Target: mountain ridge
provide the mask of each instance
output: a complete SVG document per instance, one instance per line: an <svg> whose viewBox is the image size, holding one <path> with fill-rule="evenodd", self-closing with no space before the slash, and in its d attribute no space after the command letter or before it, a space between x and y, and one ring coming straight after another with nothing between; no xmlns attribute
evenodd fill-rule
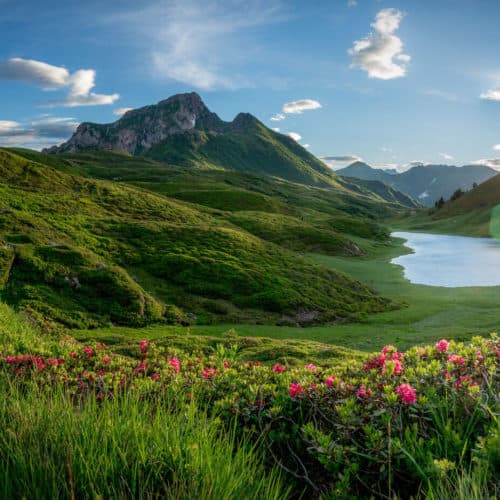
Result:
<svg viewBox="0 0 500 500"><path fill-rule="evenodd" d="M448 200L457 189L468 190L472 188L474 183L481 184L499 173L490 167L479 165L465 165L460 167L448 165L421 165L415 166L404 172L396 173L388 173L380 169L376 169L365 163L358 161L342 169L336 171L337 175L367 180L374 180L382 182L397 190L407 194L418 200L426 206L432 206L441 197Z"/></svg>

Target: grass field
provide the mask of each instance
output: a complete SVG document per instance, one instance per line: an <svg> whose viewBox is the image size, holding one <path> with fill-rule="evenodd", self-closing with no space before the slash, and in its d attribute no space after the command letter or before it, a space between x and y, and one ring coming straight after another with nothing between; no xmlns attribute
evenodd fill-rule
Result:
<svg viewBox="0 0 500 500"><path fill-rule="evenodd" d="M160 339L171 336L172 341L184 334L198 335L220 338L227 330L234 328L240 336L268 337L282 341L287 339L320 342L367 352L375 351L388 343L392 343L403 349L419 343L433 342L443 337L451 337L457 340L467 340L473 336L497 331L500 324L500 287L448 288L413 285L404 278L402 268L389 263L391 259L408 251L401 240L394 240L391 245L372 245L370 257L355 258L312 255L320 263L346 272L389 297L398 301L401 306L398 310L370 315L363 320L352 323L300 328L263 325L226 324L193 326L188 329L180 327L152 326L141 329L112 328L76 332L79 339L99 338L114 342L134 338Z"/></svg>

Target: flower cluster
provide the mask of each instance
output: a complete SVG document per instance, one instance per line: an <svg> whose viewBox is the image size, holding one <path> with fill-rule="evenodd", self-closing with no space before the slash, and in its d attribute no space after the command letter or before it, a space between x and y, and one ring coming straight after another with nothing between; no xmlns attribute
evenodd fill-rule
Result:
<svg viewBox="0 0 500 500"><path fill-rule="evenodd" d="M390 344L363 364L352 363L348 368L330 371L310 363L300 368L278 363L268 366L256 361L247 362L220 351L211 355L185 354L158 347L146 340L139 342L135 356L120 356L102 344L80 346L74 343L51 355L4 353L0 358L0 369L22 383L40 382L43 387L62 383L79 401L93 396L101 403L114 400L126 391L140 391L141 397L171 398L179 405L196 402L229 423L235 417L245 434L255 433L256 440L266 438L268 447L283 465L292 470L295 456L299 456L302 463L311 465L310 476L330 474L333 484L341 477L354 477L364 471L359 483L376 490L376 480L384 478L388 446L424 446L438 439L432 419L435 409L444 404L453 404L454 425L459 428L475 408L481 408L498 392L499 340L494 336L489 340L478 338L468 345L441 340L436 345L412 348L403 354ZM398 467L406 467L406 459L397 448L391 452ZM486 411L476 417L484 429L491 416ZM415 464L410 464L407 471L399 470L398 475L411 474ZM442 457L428 450L422 456Z"/></svg>

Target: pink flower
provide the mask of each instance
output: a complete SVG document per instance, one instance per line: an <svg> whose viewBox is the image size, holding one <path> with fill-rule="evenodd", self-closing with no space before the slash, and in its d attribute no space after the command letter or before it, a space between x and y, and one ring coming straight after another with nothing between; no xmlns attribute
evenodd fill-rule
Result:
<svg viewBox="0 0 500 500"><path fill-rule="evenodd" d="M257 362L253 361L249 361L248 364L249 367L259 367L261 366L261 362L255 361Z"/></svg>
<svg viewBox="0 0 500 500"><path fill-rule="evenodd" d="M447 359L448 362L456 364L460 364L460 365L465 363L465 359L462 357L455 354L450 354Z"/></svg>
<svg viewBox="0 0 500 500"><path fill-rule="evenodd" d="M286 369L286 367L282 365L278 364L275 364L272 369L273 371L274 372L279 373L283 373Z"/></svg>
<svg viewBox="0 0 500 500"><path fill-rule="evenodd" d="M391 361L390 364L385 363L382 371L385 375L389 369L389 365L390 366L392 367L392 371L389 375L399 375L403 372L403 368L402 363L398 360L394 360L396 361Z"/></svg>
<svg viewBox="0 0 500 500"><path fill-rule="evenodd" d="M223 365L226 370L230 368L230 364L228 360L224 360Z"/></svg>
<svg viewBox="0 0 500 500"><path fill-rule="evenodd" d="M169 360L168 364L172 367L173 367L176 373L178 373L179 372L181 368L181 364L179 359L175 356Z"/></svg>
<svg viewBox="0 0 500 500"><path fill-rule="evenodd" d="M476 353L476 358L478 362L482 362L484 359L484 357L481 351L482 350L477 350Z"/></svg>
<svg viewBox="0 0 500 500"><path fill-rule="evenodd" d="M416 390L413 388L408 384L401 384L400 386L396 388L396 392L400 397L403 403L407 404L411 404L416 402L417 399Z"/></svg>
<svg viewBox="0 0 500 500"><path fill-rule="evenodd" d="M141 353L144 354L147 352L149 345L149 341L147 340L141 340L139 343L139 348Z"/></svg>
<svg viewBox="0 0 500 500"><path fill-rule="evenodd" d="M111 359L109 358L111 357L106 356L102 358L102 362L105 364L109 364Z"/></svg>
<svg viewBox="0 0 500 500"><path fill-rule="evenodd" d="M59 360L54 358L49 358L46 360L47 364L49 364L55 367L57 367L59 364Z"/></svg>
<svg viewBox="0 0 500 500"><path fill-rule="evenodd" d="M296 397L304 392L304 388L302 387L300 383L291 383L290 386L289 390L290 396L295 398Z"/></svg>
<svg viewBox="0 0 500 500"><path fill-rule="evenodd" d="M333 376L329 376L326 380L325 378L325 383L328 387L332 387L336 378L336 377L332 375Z"/></svg>
<svg viewBox="0 0 500 500"><path fill-rule="evenodd" d="M450 344L451 343L444 339L443 339L436 343L436 348L438 352L446 352L449 348Z"/></svg>
<svg viewBox="0 0 500 500"><path fill-rule="evenodd" d="M17 359L13 356L6 356L6 361L9 363L14 363L16 360Z"/></svg>
<svg viewBox="0 0 500 500"><path fill-rule="evenodd" d="M385 356L386 356L388 352L395 352L397 351L396 347L395 347L391 345L387 345L382 348L381 353Z"/></svg>
<svg viewBox="0 0 500 500"><path fill-rule="evenodd" d="M316 365L312 364L307 364L309 365L305 365L304 368L305 370L309 370L315 372L319 369L318 368Z"/></svg>
<svg viewBox="0 0 500 500"><path fill-rule="evenodd" d="M156 373L155 373L151 375L151 378L156 381L160 379L160 375Z"/></svg>
<svg viewBox="0 0 500 500"><path fill-rule="evenodd" d="M78 357L78 353L74 352L70 352L69 355L70 358L74 359Z"/></svg>
<svg viewBox="0 0 500 500"><path fill-rule="evenodd" d="M83 349L84 352L88 359L92 357L94 353L93 349L87 346L86 345Z"/></svg>
<svg viewBox="0 0 500 500"><path fill-rule="evenodd" d="M372 394L371 388L370 390L369 388L367 389L363 384L356 392L356 396L360 397L361 398L366 398L371 396Z"/></svg>
<svg viewBox="0 0 500 500"><path fill-rule="evenodd" d="M210 379L216 376L217 374L216 370L215 368L205 367L202 373L202 377L205 379Z"/></svg>

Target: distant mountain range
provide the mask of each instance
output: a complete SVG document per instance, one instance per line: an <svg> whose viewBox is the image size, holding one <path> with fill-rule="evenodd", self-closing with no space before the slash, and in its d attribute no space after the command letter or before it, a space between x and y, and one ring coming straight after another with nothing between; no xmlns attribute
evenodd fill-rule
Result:
<svg viewBox="0 0 500 500"><path fill-rule="evenodd" d="M339 175L359 179L380 181L395 189L411 196L426 206L433 206L441 196L447 201L457 189L470 190L475 183L480 184L495 176L498 172L488 166L470 165L460 167L445 165L421 165L415 166L405 172L397 173L374 168L365 163L359 161L335 172Z"/></svg>

